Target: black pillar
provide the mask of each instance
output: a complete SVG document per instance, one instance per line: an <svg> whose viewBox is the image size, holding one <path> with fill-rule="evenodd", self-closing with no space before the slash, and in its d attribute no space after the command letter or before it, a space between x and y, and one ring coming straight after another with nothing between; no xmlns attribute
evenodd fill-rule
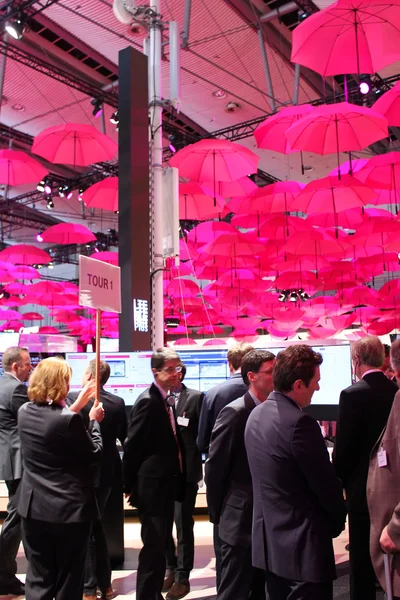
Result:
<svg viewBox="0 0 400 600"><path fill-rule="evenodd" d="M149 130L148 89L148 60L145 55L131 46L119 52L119 106L118 110L119 122L119 265L121 269L121 286L122 310L119 320L119 350L124 352L138 350L151 350L150 309L151 286L150 281L151 264L150 255Z"/></svg>

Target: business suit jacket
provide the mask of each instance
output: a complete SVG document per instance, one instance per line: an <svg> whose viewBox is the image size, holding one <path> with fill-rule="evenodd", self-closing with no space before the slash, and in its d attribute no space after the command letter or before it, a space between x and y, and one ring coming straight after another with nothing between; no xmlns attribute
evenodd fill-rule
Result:
<svg viewBox="0 0 400 600"><path fill-rule="evenodd" d="M202 470L202 460L201 453L197 446L196 441L198 430L200 413L204 395L202 392L188 388L183 383L178 401L175 408L177 417L185 417L189 419L188 427L178 425L185 449L186 459L186 481L189 483L197 483L201 481L203 477Z"/></svg>
<svg viewBox="0 0 400 600"><path fill-rule="evenodd" d="M367 486L367 499L371 523L370 536L370 553L375 572L382 587L386 590L383 555L379 540L384 527L388 526L388 534L398 547L398 552L391 555L393 590L394 596L400 597L400 465L400 392L396 393L386 428L382 433L371 454ZM387 465L383 467L378 467L378 453L382 448L386 451Z"/></svg>
<svg viewBox="0 0 400 600"><path fill-rule="evenodd" d="M335 446L333 454L333 463L338 477L342 480L346 495L349 511L368 513L366 497L366 487L370 454L387 422L395 395L398 390L397 385L386 377L383 372L372 372L356 383L342 391L340 396Z"/></svg>
<svg viewBox="0 0 400 600"><path fill-rule="evenodd" d="M0 479L8 481L22 478L22 469L20 443L17 426L17 417L20 406L28 401L27 390L26 385L17 380L14 376L8 373L4 373L0 378Z"/></svg>
<svg viewBox="0 0 400 600"><path fill-rule="evenodd" d="M107 391L101 386L100 393L100 401L102 402L105 413L104 419L100 424L100 428L102 437L103 449L102 457L99 464L96 468L95 483L96 487L111 487L121 482L122 478L122 472L120 455L116 445L118 439L123 447L127 432L127 418L125 404L123 399ZM94 402L94 398L80 411L87 428L89 425L89 414ZM68 407L75 401L79 394L76 392L69 392L67 399Z"/></svg>
<svg viewBox="0 0 400 600"><path fill-rule="evenodd" d="M153 384L141 394L132 408L129 421L127 438L124 445L123 469L124 483L124 491L130 495L130 503L140 509L156 514L159 509L164 507L166 501L174 492L179 500L183 491L185 464L185 456L183 443L178 425L176 428L178 444L173 432L166 407L166 403L157 387ZM178 443L183 462L183 473L181 472L179 460Z"/></svg>
<svg viewBox="0 0 400 600"><path fill-rule="evenodd" d="M18 414L18 430L20 435L24 469L19 489L18 511L22 517L54 523L69 523L90 521L97 516L97 508L91 470L92 464L100 460L102 449L100 427L96 421L91 422L92 431L91 436L86 430L81 416L57 404L36 404L30 401L21 407Z"/></svg>
<svg viewBox="0 0 400 600"><path fill-rule="evenodd" d="M217 418L212 434L208 458L205 467L205 480L207 488L207 500L211 522L219 525L219 536L223 541L232 546L251 546L251 539L253 500L252 482L244 440L244 434L247 421L256 404L250 394L246 393L243 397L232 402L222 409Z"/></svg>
<svg viewBox="0 0 400 600"><path fill-rule="evenodd" d="M243 380L241 373L235 373L227 380L215 386L206 393L204 399L200 415L199 430L197 440L198 447L201 452L208 453L211 436L212 431L219 413L226 405L247 393L247 387Z"/></svg>
<svg viewBox="0 0 400 600"><path fill-rule="evenodd" d="M286 579L309 582L328 582L336 577L332 538L339 535L345 525L345 508L340 481L336 477L318 424L312 417L301 410L295 402L282 393L272 392L264 403L254 409L248 418L245 434L245 442L253 483L254 504L252 549L254 566L271 572Z"/></svg>

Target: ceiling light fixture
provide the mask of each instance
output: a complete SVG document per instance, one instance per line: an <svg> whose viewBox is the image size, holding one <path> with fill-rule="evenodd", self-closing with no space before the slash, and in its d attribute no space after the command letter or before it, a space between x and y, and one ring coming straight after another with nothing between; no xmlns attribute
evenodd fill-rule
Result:
<svg viewBox="0 0 400 600"><path fill-rule="evenodd" d="M176 141L175 135L172 134L168 136L169 145L169 149L170 149L172 153L176 153L176 148L174 144Z"/></svg>
<svg viewBox="0 0 400 600"><path fill-rule="evenodd" d="M15 18L7 20L5 25L5 29L8 34L16 40L18 40L22 38L25 28L25 18L22 13L18 13Z"/></svg>
<svg viewBox="0 0 400 600"><path fill-rule="evenodd" d="M101 99L99 98L92 98L91 101L92 106L93 104L93 109L92 114L95 118L99 117L102 114L103 110L103 103Z"/></svg>
<svg viewBox="0 0 400 600"><path fill-rule="evenodd" d="M110 120L110 122L115 125L117 125L119 124L119 120L118 111L116 111L111 115Z"/></svg>
<svg viewBox="0 0 400 600"><path fill-rule="evenodd" d="M50 210L54 208L54 203L51 197L48 197L47 199L46 208Z"/></svg>
<svg viewBox="0 0 400 600"><path fill-rule="evenodd" d="M360 78L359 86L359 90L362 95L366 95L369 94L372 88L372 84L371 79L370 77L366 75L362 75Z"/></svg>
<svg viewBox="0 0 400 600"><path fill-rule="evenodd" d="M220 99L222 99L226 98L226 92L220 89L213 91L212 93L213 97Z"/></svg>
<svg viewBox="0 0 400 600"><path fill-rule="evenodd" d="M38 233L36 237L36 240L39 242L43 242L43 238L42 233L44 232L42 231Z"/></svg>

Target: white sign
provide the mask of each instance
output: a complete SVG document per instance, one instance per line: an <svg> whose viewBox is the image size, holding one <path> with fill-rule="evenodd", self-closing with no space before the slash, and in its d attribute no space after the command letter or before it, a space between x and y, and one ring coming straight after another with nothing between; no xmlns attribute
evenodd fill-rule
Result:
<svg viewBox="0 0 400 600"><path fill-rule="evenodd" d="M121 297L120 268L101 261L80 255L79 258L79 304L83 306L100 309L104 311L119 313L121 312Z"/></svg>
<svg viewBox="0 0 400 600"><path fill-rule="evenodd" d="M144 332L148 332L149 328L148 317L148 301L143 299L133 299L133 304L134 326L134 331Z"/></svg>

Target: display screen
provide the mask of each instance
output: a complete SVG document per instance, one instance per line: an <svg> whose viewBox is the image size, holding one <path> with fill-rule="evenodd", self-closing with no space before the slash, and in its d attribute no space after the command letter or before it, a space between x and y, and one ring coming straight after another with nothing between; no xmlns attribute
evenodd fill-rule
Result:
<svg viewBox="0 0 400 600"><path fill-rule="evenodd" d="M110 392L122 397L127 405L132 405L143 390L150 386L153 381L153 376L150 365L151 351L146 352L120 353L101 352L101 359L109 363L111 370L111 376L105 387ZM351 362L350 345L340 345L312 346L315 351L321 353L323 357L321 368L320 390L313 395L312 405L338 405L340 392L351 384ZM187 369L185 380L187 387L206 392L217 384L226 380L230 375L226 357L227 350L199 350L183 350L178 352ZM76 391L81 389L82 377L90 360L96 357L94 353L68 353L66 358L72 368L71 390ZM267 349L276 355L284 347L272 347Z"/></svg>

